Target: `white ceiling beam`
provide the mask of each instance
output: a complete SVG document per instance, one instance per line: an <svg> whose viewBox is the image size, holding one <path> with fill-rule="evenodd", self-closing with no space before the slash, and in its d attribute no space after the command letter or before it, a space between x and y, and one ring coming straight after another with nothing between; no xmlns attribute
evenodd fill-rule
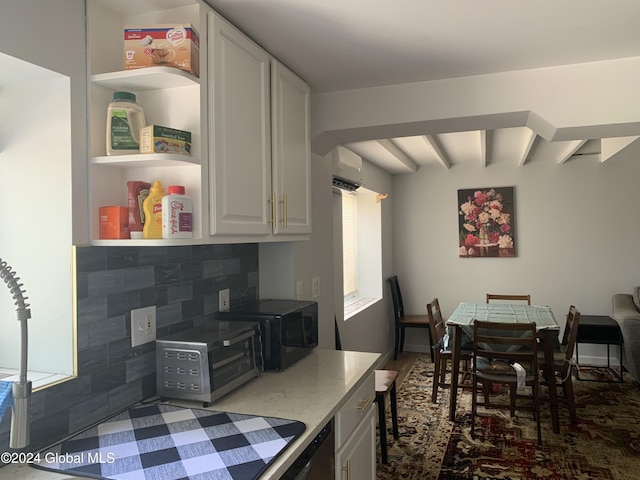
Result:
<svg viewBox="0 0 640 480"><path fill-rule="evenodd" d="M432 135L424 135L420 137L425 141L425 142L432 150L438 162L447 169L450 169L451 165L450 160L444 151L443 147L437 139L437 138Z"/></svg>
<svg viewBox="0 0 640 480"><path fill-rule="evenodd" d="M480 130L479 133L480 151L480 155L481 167L486 168L488 162L487 157L488 159L488 147L487 143L488 139L487 130Z"/></svg>
<svg viewBox="0 0 640 480"><path fill-rule="evenodd" d="M381 140L376 141L392 155L396 158L404 165L414 172L418 172L417 171L419 167L417 163L410 158L399 148L389 139L385 139Z"/></svg>
<svg viewBox="0 0 640 480"><path fill-rule="evenodd" d="M588 141L586 140L577 140L575 141L569 142L569 146L561 155L558 160L558 164L560 165L564 163L580 148Z"/></svg>
<svg viewBox="0 0 640 480"><path fill-rule="evenodd" d="M636 136L631 136L627 137L605 138L601 138L601 156L600 161L604 162L610 159L626 148L630 145L636 142L640 137Z"/></svg>
<svg viewBox="0 0 640 480"><path fill-rule="evenodd" d="M533 147L535 141L538 135L532 130L528 130L527 134L525 138L523 151L521 152L521 156L519 160L519 166L523 166L526 162Z"/></svg>

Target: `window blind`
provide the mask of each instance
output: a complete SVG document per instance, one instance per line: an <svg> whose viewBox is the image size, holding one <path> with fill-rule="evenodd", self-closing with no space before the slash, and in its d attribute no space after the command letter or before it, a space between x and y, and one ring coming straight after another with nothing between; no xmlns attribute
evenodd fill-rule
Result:
<svg viewBox="0 0 640 480"><path fill-rule="evenodd" d="M357 214L356 210L357 206L356 198L356 194L343 192L342 197L342 215L343 237L343 273L344 297L356 294L357 289L357 274L356 270L357 260Z"/></svg>

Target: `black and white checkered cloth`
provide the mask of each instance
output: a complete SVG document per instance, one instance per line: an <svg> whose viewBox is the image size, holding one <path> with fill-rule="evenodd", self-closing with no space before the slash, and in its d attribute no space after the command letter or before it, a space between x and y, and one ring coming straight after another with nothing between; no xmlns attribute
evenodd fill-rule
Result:
<svg viewBox="0 0 640 480"><path fill-rule="evenodd" d="M212 479L249 480L257 478L286 447L306 429L303 423L291 420L177 407L164 404L150 404L133 408L54 446L40 453L40 461L32 466L67 474L117 480L207 480Z"/></svg>

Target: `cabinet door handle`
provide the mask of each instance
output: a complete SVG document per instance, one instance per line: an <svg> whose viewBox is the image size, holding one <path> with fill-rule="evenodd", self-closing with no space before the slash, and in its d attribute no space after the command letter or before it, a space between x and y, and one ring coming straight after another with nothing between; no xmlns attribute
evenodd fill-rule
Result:
<svg viewBox="0 0 640 480"><path fill-rule="evenodd" d="M347 475L346 480L350 480L350 460L347 460L346 465L346 466L341 467L341 471L344 472L346 472Z"/></svg>
<svg viewBox="0 0 640 480"><path fill-rule="evenodd" d="M364 400L358 405L357 409L361 411L365 411L372 403L373 402L373 398L369 398Z"/></svg>
<svg viewBox="0 0 640 480"><path fill-rule="evenodd" d="M267 220L267 221L273 225L277 224L276 223L276 198L275 193L272 193L271 199L268 200L267 203L271 204L271 218Z"/></svg>
<svg viewBox="0 0 640 480"><path fill-rule="evenodd" d="M283 225L284 228L287 228L287 195L283 193L283 200L279 202L279 203L283 205L283 217L281 221Z"/></svg>

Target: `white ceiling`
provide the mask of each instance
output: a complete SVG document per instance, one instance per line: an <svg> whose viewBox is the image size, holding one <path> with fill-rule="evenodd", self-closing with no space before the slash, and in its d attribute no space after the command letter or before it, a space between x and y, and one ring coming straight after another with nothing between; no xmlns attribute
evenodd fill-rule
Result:
<svg viewBox="0 0 640 480"><path fill-rule="evenodd" d="M441 79L640 56L640 0L275 0L204 0L307 81L314 93ZM494 130L447 133L352 143L344 146L392 173L415 172L421 165L438 164L449 169L452 165L474 162L484 166L504 160L522 165L538 158L550 159L558 163L578 159L603 160L600 139L565 142L548 142L525 127ZM614 139L616 145L607 151L634 144L640 151L640 142L634 138Z"/></svg>

